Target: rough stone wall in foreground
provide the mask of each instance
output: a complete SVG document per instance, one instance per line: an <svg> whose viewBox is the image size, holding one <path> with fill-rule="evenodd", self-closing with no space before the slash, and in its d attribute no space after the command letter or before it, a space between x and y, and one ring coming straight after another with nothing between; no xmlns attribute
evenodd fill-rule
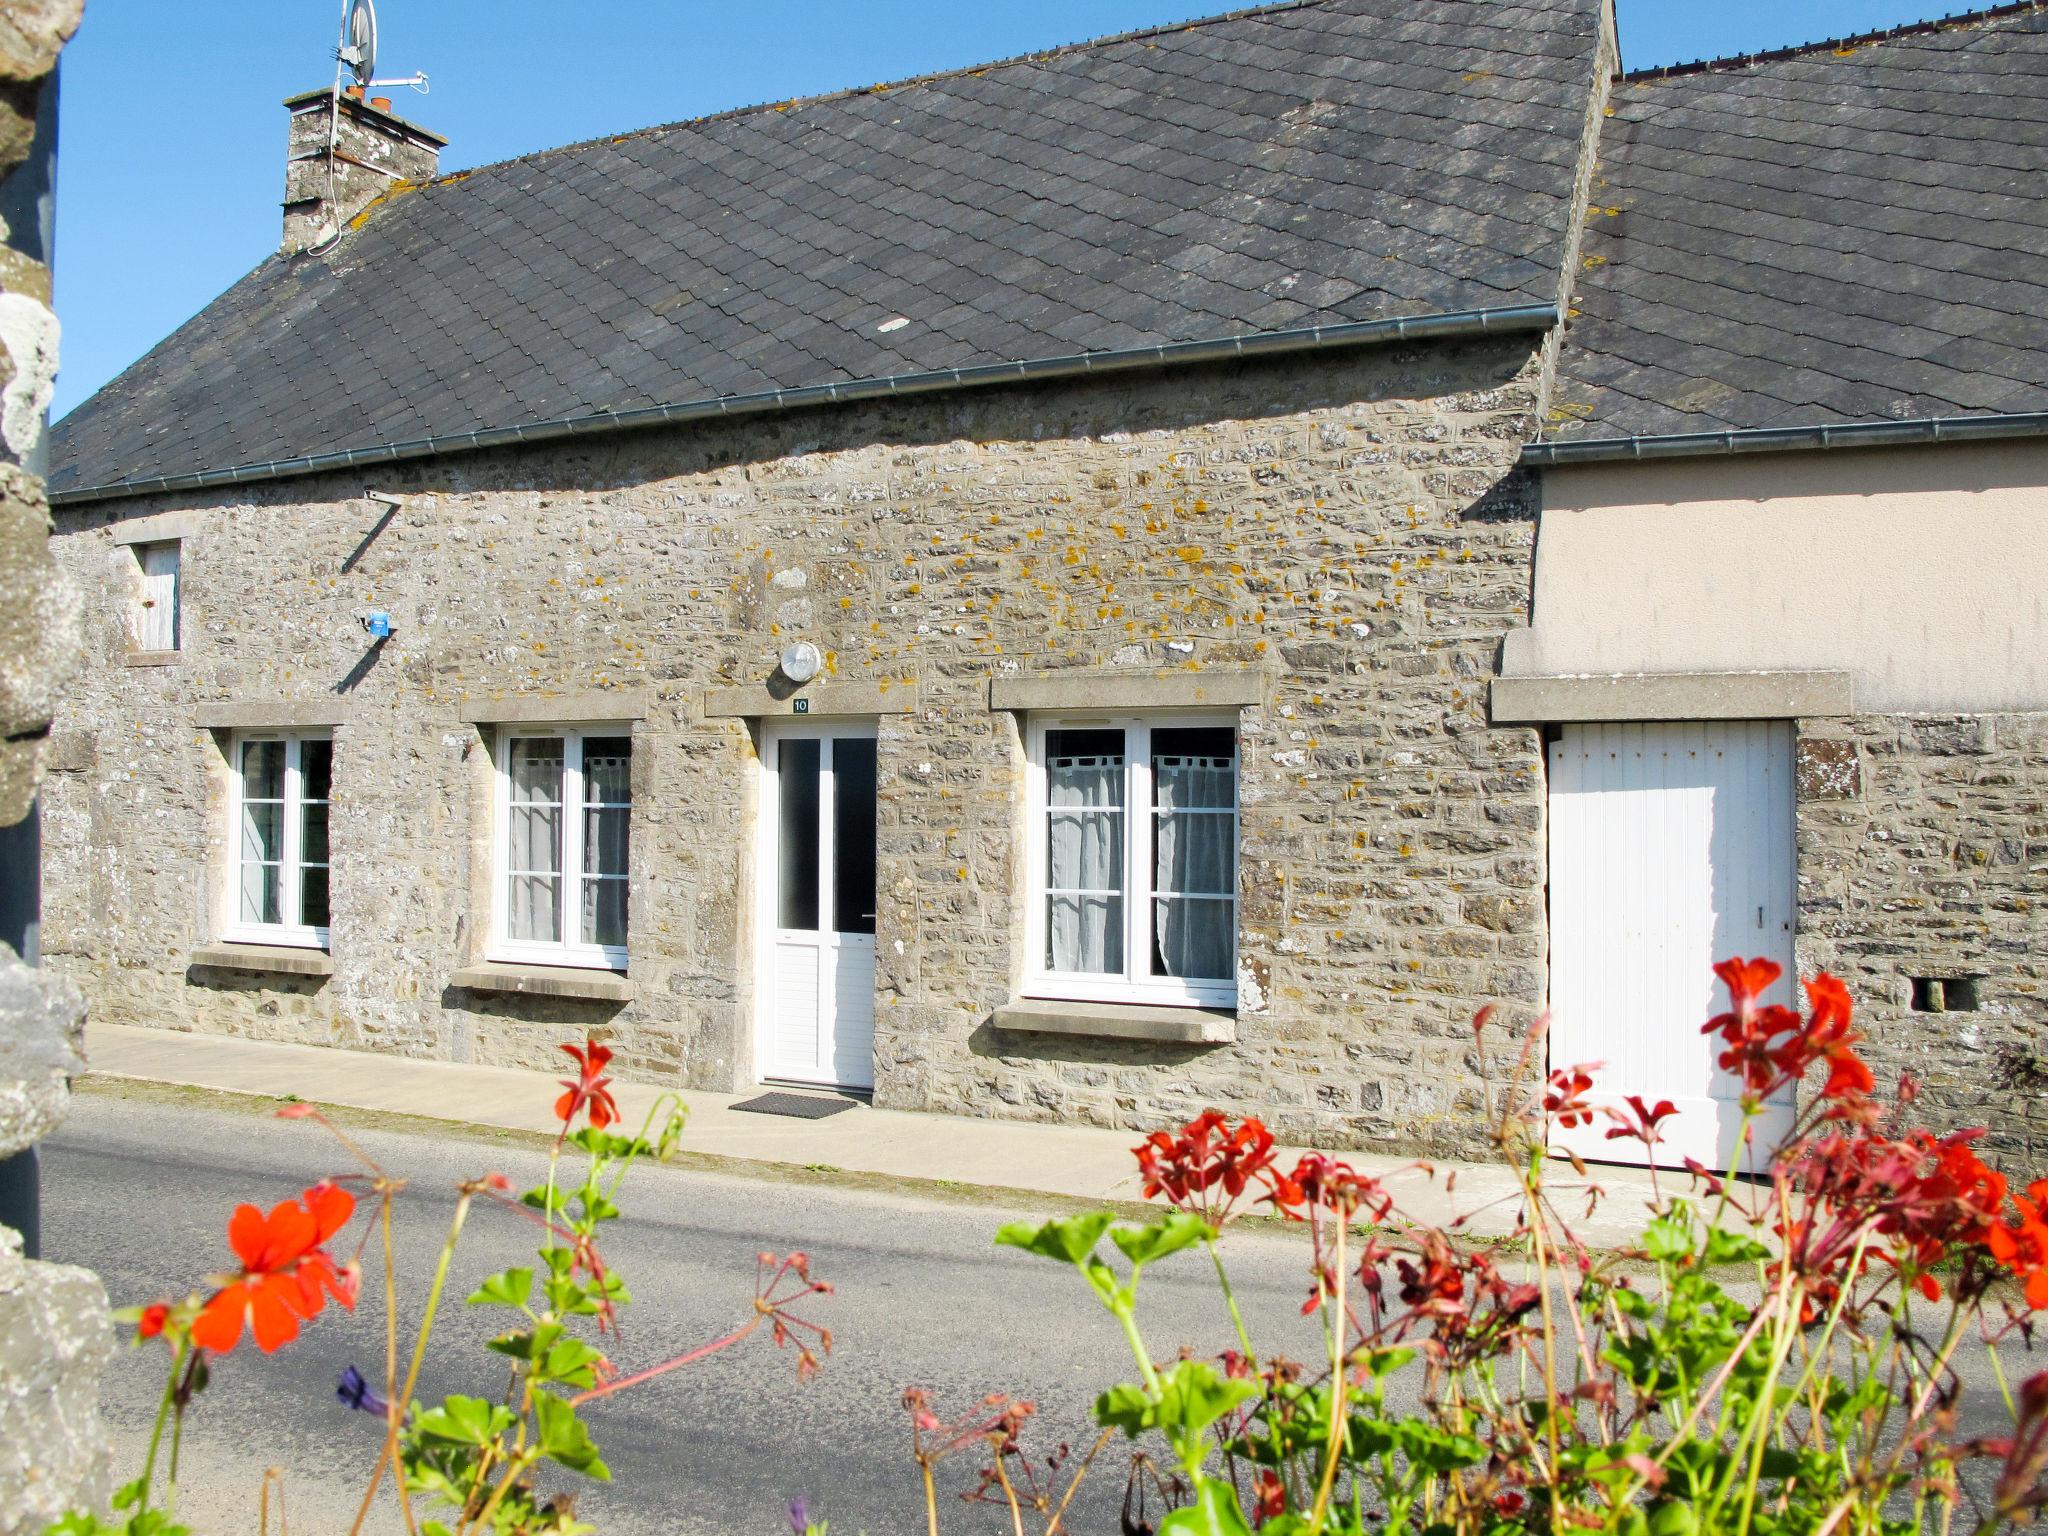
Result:
<svg viewBox="0 0 2048 1536"><path fill-rule="evenodd" d="M56 59L80 21L81 0L28 0L0 11L0 180L11 179L1 202L15 226L0 226L0 830L0 880L7 886L0 929L0 1160L20 1155L60 1123L69 1104L68 1076L82 1068L83 1001L71 985L23 965L8 941L21 942L32 918L33 869L23 868L24 831L44 765L48 728L78 651L78 594L62 580L50 552L50 517L39 469L45 417L56 369L58 333L46 260L49 222L43 200L54 152ZM68 1509L99 1504L107 1493L108 1442L97 1407L98 1378L112 1347L106 1297L97 1277L81 1268L25 1261L20 1233L0 1224L0 1536L39 1530ZM20 1190L18 1162L10 1195Z"/></svg>
<svg viewBox="0 0 2048 1536"><path fill-rule="evenodd" d="M723 1090L752 1079L751 735L743 723L703 717L706 688L765 680L788 639L811 637L829 656L827 682L881 684L915 708L880 718L877 1100L885 1105L1152 1127L1209 1102L1264 1114L1286 1137L1468 1152L1479 1145L1468 1017L1488 1001L1525 1020L1543 997L1542 766L1535 732L1487 726L1484 689L1503 630L1525 621L1535 498L1512 464L1529 428L1537 367L1527 348L1492 342L1465 348L1409 348L866 406L250 487L233 506L163 497L70 512L61 557L92 595L91 666L53 746L46 945L108 1020L537 1066L565 1033L594 1023L615 1034L626 1070ZM1070 668L1258 672L1268 702L1243 711L1242 982L1237 1044L1194 1049L999 1033L988 1021L1019 975L1022 754L1016 720L987 708L991 675ZM630 1005L491 998L449 989L449 973L479 957L488 864L489 732L460 722L482 700L631 688L654 696L636 737ZM193 946L216 936L225 820L225 742L194 724L196 705L270 699L337 708L333 978L304 981L187 970ZM104 525L157 512L185 513L186 655L178 666L123 665L135 562ZM353 614L369 604L391 611L398 633L369 651ZM412 498L386 527L366 487Z"/></svg>
<svg viewBox="0 0 2048 1536"><path fill-rule="evenodd" d="M1843 977L1855 997L1873 1068L1887 1094L1903 1070L1924 1085L1914 1121L1941 1130L1983 1125L1999 1161L2032 1174L2048 1146L2048 921L2048 714L1947 717L1887 716L1801 721L1798 753L1800 901L1799 967L1803 975L1825 968ZM1977 1008L1959 1012L1914 1011L1912 980L1977 978Z"/></svg>

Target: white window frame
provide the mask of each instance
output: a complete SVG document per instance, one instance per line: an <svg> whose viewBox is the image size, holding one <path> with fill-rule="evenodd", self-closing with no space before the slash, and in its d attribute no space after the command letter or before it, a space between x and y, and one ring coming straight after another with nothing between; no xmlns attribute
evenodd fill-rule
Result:
<svg viewBox="0 0 2048 1536"><path fill-rule="evenodd" d="M285 743L286 755L279 880L279 911L300 913L303 875L303 746L310 741L333 742L329 730L289 731L237 731L229 740L230 802L227 884L221 934L224 942L254 943L326 950L330 947L330 927L287 922L273 924L252 922L241 918L245 788L243 758L245 744L276 740ZM330 765L329 808L329 887L330 917L333 896L332 769Z"/></svg>
<svg viewBox="0 0 2048 1536"><path fill-rule="evenodd" d="M131 627L131 640L137 650L151 654L167 654L182 651L182 541L173 539L142 542L130 546L136 563L137 583ZM169 620L169 645L151 645L146 642L153 608L153 600L150 595L150 560L153 553L167 549L171 552L173 568L170 573Z"/></svg>
<svg viewBox="0 0 2048 1536"><path fill-rule="evenodd" d="M571 725L499 724L496 729L493 833L490 860L492 898L490 936L485 958L496 962L628 971L629 947L587 944L566 937L580 928L584 854L583 743L586 737L626 737L636 758L640 747L630 721ZM509 936L508 883L508 843L510 827L510 754L514 740L559 739L563 744L562 940L554 942L514 941ZM630 919L634 861L633 813L638 803L629 802L627 891L629 946L633 932Z"/></svg>
<svg viewBox="0 0 2048 1536"><path fill-rule="evenodd" d="M1134 715L1087 712L1032 714L1026 722L1027 824L1024 996L1047 999L1234 1009L1237 1002L1236 978L1214 981L1149 976L1152 949L1153 793L1150 738L1153 728L1230 728L1237 753L1239 794L1234 795L1230 826L1242 882L1241 833L1242 735L1237 714L1157 711ZM1125 733L1125 805L1124 972L1122 976L1052 972L1046 968L1046 909L1050 853L1047 825L1046 737L1049 730L1066 729L1122 729ZM1241 894L1233 892L1233 926L1240 922Z"/></svg>

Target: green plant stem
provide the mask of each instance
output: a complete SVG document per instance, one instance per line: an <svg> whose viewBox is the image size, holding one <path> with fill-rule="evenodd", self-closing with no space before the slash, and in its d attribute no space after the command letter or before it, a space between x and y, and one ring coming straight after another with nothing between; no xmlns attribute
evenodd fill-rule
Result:
<svg viewBox="0 0 2048 1536"><path fill-rule="evenodd" d="M1257 1374L1257 1357L1221 1258L1217 1232L1205 1226L1204 1243L1210 1257L1238 1340L1248 1369Z"/></svg>
<svg viewBox="0 0 2048 1536"><path fill-rule="evenodd" d="M1327 1458L1308 1527L1311 1536L1322 1530L1343 1447L1348 1438L1345 1414L1348 1397L1348 1384L1344 1367L1346 1348L1346 1239L1349 1223L1349 1214L1340 1213L1336 1222L1335 1247L1335 1307L1331 1325L1332 1401Z"/></svg>
<svg viewBox="0 0 2048 1536"><path fill-rule="evenodd" d="M136 1513L138 1517L148 1510L152 1491L155 1464L165 1424L171 1412L181 1369L184 1363L187 1346L181 1339L174 1347L165 1389L154 1421L141 1480L142 1488Z"/></svg>
<svg viewBox="0 0 2048 1536"><path fill-rule="evenodd" d="M359 1536L385 1469L391 1466L402 1487L404 1472L397 1467L399 1430L405 1405L411 1402L454 1251L474 1195L466 1187L459 1199L440 1255L402 1390L391 1402L391 1414L382 1451L348 1535ZM403 1501L410 1521L409 1500Z"/></svg>
<svg viewBox="0 0 2048 1536"><path fill-rule="evenodd" d="M487 1529L491 1518L517 1478L539 1458L538 1448L523 1451L511 1459L504 1474L473 1521L466 1522L461 1529L479 1531Z"/></svg>
<svg viewBox="0 0 2048 1536"><path fill-rule="evenodd" d="M927 1510L927 1525L929 1536L939 1536L939 1528L934 1477L931 1460L927 1457L920 1455L918 1459L921 1470Z"/></svg>
<svg viewBox="0 0 2048 1536"><path fill-rule="evenodd" d="M671 1116L679 1111L687 1114L687 1108L674 1092L665 1092L657 1098L650 1107L638 1136L634 1138L634 1148L620 1161L605 1192L607 1200L613 1200L622 1181L639 1156L641 1147L649 1141L648 1134L664 1105L670 1106Z"/></svg>
<svg viewBox="0 0 2048 1536"><path fill-rule="evenodd" d="M1543 1328L1543 1353L1541 1362L1548 1398L1554 1405L1558 1400L1556 1373L1555 1323L1549 1283L1552 1262L1544 1238L1543 1218L1540 1209L1533 1209L1530 1232ZM1561 1529L1562 1509L1562 1487L1558 1485L1562 1475L1556 1413L1545 1415L1545 1434L1549 1452L1549 1475L1553 1480L1552 1495L1547 1502L1550 1523L1553 1534Z"/></svg>

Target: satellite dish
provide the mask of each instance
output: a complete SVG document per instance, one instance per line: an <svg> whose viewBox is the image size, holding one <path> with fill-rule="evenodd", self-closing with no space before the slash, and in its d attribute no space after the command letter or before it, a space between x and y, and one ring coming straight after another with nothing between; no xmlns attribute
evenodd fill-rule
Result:
<svg viewBox="0 0 2048 1536"><path fill-rule="evenodd" d="M358 86L367 87L371 84L376 62L377 42L376 18L372 0L349 0L344 16L338 57L353 76Z"/></svg>

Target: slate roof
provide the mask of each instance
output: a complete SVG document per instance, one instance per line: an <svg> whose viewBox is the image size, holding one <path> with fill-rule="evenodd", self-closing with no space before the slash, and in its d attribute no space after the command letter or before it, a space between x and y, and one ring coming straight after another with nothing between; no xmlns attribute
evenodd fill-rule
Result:
<svg viewBox="0 0 2048 1536"><path fill-rule="evenodd" d="M1352 321L1557 301L1598 43L1598 0L1299 0L867 91L736 112L540 153L445 178L390 202L324 256L272 257L53 429L54 492L525 423L838 381Z"/></svg>
<svg viewBox="0 0 2048 1536"><path fill-rule="evenodd" d="M1554 441L2048 410L2048 9L2014 9L1891 37L1619 82L1606 126L1547 437Z"/></svg>

